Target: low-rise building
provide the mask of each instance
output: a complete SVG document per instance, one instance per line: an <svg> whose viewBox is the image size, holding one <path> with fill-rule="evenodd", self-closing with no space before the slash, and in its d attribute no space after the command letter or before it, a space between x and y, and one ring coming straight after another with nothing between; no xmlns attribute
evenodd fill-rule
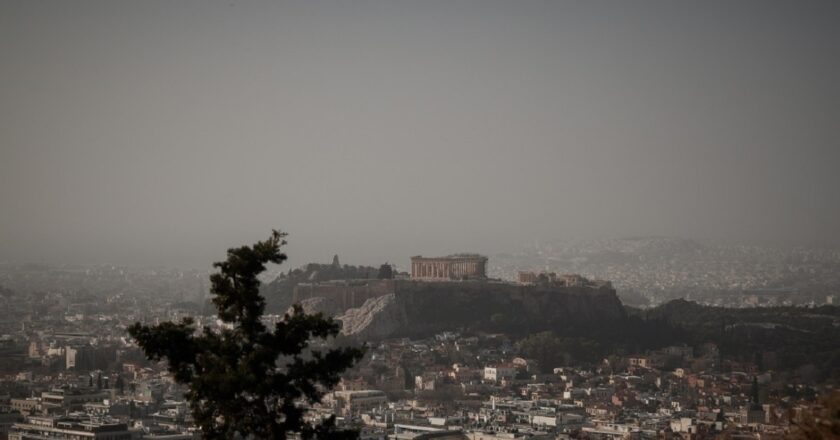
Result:
<svg viewBox="0 0 840 440"><path fill-rule="evenodd" d="M488 381L498 382L506 378L510 379L516 376L516 368L511 364L502 364L500 365L486 366L484 369L484 379Z"/></svg>
<svg viewBox="0 0 840 440"><path fill-rule="evenodd" d="M121 423L102 421L104 422L67 417L56 418L50 417L32 417L21 423L17 423L12 426L8 435L9 440L41 440L45 439L56 440L133 440L138 433L131 431L125 423Z"/></svg>
<svg viewBox="0 0 840 440"><path fill-rule="evenodd" d="M386 404L388 399L385 393L379 390L363 390L359 391L336 391L331 394L328 403L332 403L337 414L344 416L355 416L367 411L380 407Z"/></svg>

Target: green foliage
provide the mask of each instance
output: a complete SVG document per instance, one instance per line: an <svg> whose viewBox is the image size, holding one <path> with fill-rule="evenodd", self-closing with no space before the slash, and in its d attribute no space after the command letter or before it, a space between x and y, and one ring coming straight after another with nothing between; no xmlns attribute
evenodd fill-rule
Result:
<svg viewBox="0 0 840 440"><path fill-rule="evenodd" d="M604 356L605 350L602 344L594 340L581 337L574 337L558 336L553 332L547 331L530 335L520 342L520 349L523 355L528 358L536 360L540 367L542 373L549 373L555 368L565 365L568 360L573 360L580 362L594 363Z"/></svg>
<svg viewBox="0 0 840 440"><path fill-rule="evenodd" d="M520 342L520 351L527 358L536 360L542 372L550 372L554 368L564 365L564 360L563 345L560 339L553 332L547 331L545 332L537 333L529 336Z"/></svg>
<svg viewBox="0 0 840 440"><path fill-rule="evenodd" d="M322 282L336 280L361 279L370 279L377 278L380 269L370 266L357 266L347 265L310 263L301 268L291 270L273 281L262 286L262 293L267 300L266 309L272 313L283 313L292 305L294 288L301 283Z"/></svg>
<svg viewBox="0 0 840 440"><path fill-rule="evenodd" d="M702 305L684 300L675 300L637 314L649 320L663 320L680 329L687 335L682 341L695 345L711 341L719 347L724 357L745 362L753 362L762 369L772 369L778 371L798 371L810 365L815 371L807 381L840 383L840 328L834 324L840 317L840 306L823 306L814 308L794 307L728 308ZM764 362L763 353L772 353L777 360L769 365Z"/></svg>
<svg viewBox="0 0 840 440"><path fill-rule="evenodd" d="M511 320L505 314L501 313L495 313L490 316L491 329L495 331L500 331L507 328L511 326Z"/></svg>
<svg viewBox="0 0 840 440"><path fill-rule="evenodd" d="M807 409L800 414L795 414L792 409L790 416L792 429L788 438L795 439L833 439L840 438L840 391L835 390L824 396L817 404Z"/></svg>
<svg viewBox="0 0 840 440"><path fill-rule="evenodd" d="M115 383L115 385L120 395L124 394L124 390L125 386L124 380L120 374L118 374Z"/></svg>
<svg viewBox="0 0 840 440"><path fill-rule="evenodd" d="M377 277L379 279L394 279L393 268L390 264L386 263L381 265L378 272Z"/></svg>
<svg viewBox="0 0 840 440"><path fill-rule="evenodd" d="M179 323L167 322L151 327L136 323L129 328L129 332L151 360L166 360L177 382L188 385L187 397L196 423L206 439L257 438L285 439L289 433L299 433L302 438L355 439L359 433L336 429L333 417L319 423L305 418L308 407L320 401L326 391L337 384L341 373L362 357L362 351L355 348L335 348L324 351L309 347L311 338L331 338L339 333L339 324L319 314L307 316L298 305L270 332L261 320L265 307L265 300L260 294L260 285L257 275L265 270L265 263L279 264L287 258L279 249L285 242L283 233L274 230L269 239L250 246L228 249L226 261L213 264L219 271L211 276L213 299L219 318L231 326L218 332L206 327L197 330L192 319L186 318Z"/></svg>
<svg viewBox="0 0 840 440"><path fill-rule="evenodd" d="M557 367L572 363L596 364L609 355L625 355L663 347L692 340L689 334L661 319L642 319L636 316L630 316L619 319L583 324L572 327L561 327L557 330L544 331L530 334L519 342L520 351L526 357L537 360L542 372L546 373Z"/></svg>

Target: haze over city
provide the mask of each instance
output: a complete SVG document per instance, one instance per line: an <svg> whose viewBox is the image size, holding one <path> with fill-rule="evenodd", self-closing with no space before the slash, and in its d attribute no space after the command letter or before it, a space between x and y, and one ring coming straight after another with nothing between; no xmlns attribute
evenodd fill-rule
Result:
<svg viewBox="0 0 840 440"><path fill-rule="evenodd" d="M762 0L683 2L660 0L270 0L5 0L0 2L0 440L823 440L840 436L840 2L836 0Z"/></svg>
<svg viewBox="0 0 840 440"><path fill-rule="evenodd" d="M424 2L56 2L4 1L0 9L0 258L9 261L79 262L208 267L229 245L253 242L275 227L290 231L291 265L330 260L334 253L353 263L408 263L408 257L468 250L490 254L518 249L537 240L660 235L721 241L833 247L839 245L840 125L840 5L836 2L498 2L494 1Z"/></svg>

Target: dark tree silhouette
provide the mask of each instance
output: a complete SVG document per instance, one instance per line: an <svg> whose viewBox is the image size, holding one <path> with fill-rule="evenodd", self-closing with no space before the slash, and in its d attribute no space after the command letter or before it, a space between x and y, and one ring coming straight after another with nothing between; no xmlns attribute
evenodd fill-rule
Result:
<svg viewBox="0 0 840 440"><path fill-rule="evenodd" d="M118 374L115 382L115 386L117 389L120 395L124 395L124 389L125 385L124 380L120 374Z"/></svg>
<svg viewBox="0 0 840 440"><path fill-rule="evenodd" d="M394 279L393 268L389 263L385 263L380 266L378 272L377 279Z"/></svg>
<svg viewBox="0 0 840 440"><path fill-rule="evenodd" d="M753 379L751 387L751 404L752 408L756 409L760 409L761 407L759 399L759 387L757 377L753 375Z"/></svg>
<svg viewBox="0 0 840 440"><path fill-rule="evenodd" d="M840 391L836 390L821 397L817 403L807 408L798 414L791 408L789 415L792 428L790 434L785 438L796 439L815 439L822 440L835 439L840 438Z"/></svg>
<svg viewBox="0 0 840 440"><path fill-rule="evenodd" d="M211 276L213 299L219 318L231 326L217 332L205 327L199 331L190 317L178 323L168 322L151 327L135 323L128 330L152 361L165 359L176 381L188 385L187 397L195 420L205 439L259 438L284 439L291 433L299 433L303 439L356 439L358 432L336 428L334 417L318 422L307 418L308 407L320 401L325 392L337 384L341 373L362 357L362 350L355 348L335 348L324 351L310 347L310 338L327 338L339 334L339 324L321 314L306 315L298 305L269 331L261 320L266 300L260 295L257 275L265 270L265 263L279 264L287 258L279 249L285 244L285 234L275 230L267 241L228 250L226 261L213 264L219 271Z"/></svg>

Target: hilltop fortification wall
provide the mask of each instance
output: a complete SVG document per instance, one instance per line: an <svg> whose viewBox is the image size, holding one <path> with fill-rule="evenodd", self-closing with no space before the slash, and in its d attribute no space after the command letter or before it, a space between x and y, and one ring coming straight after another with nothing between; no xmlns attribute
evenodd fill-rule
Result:
<svg viewBox="0 0 840 440"><path fill-rule="evenodd" d="M534 286L489 281L437 282L402 280L394 280L393 294L369 299L360 307L349 309L338 317L344 322L345 334L363 339L373 339L398 336L423 337L447 330L466 329L477 329L519 332L524 333L547 330L563 331L578 326L588 326L605 320L625 318L624 309L613 288L609 286L591 287Z"/></svg>

